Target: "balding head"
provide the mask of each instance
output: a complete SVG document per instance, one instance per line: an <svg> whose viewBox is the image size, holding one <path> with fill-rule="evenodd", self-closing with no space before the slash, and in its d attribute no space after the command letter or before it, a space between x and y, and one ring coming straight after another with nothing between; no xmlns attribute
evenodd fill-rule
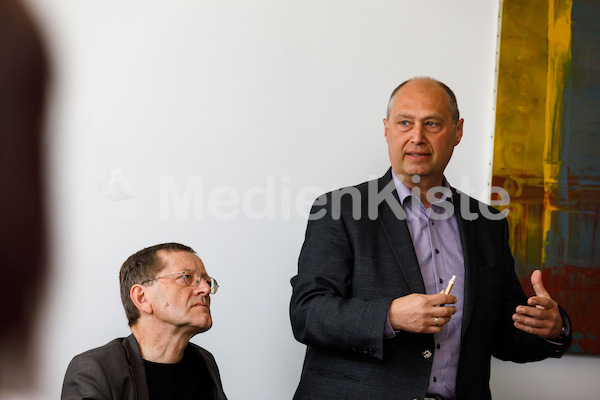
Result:
<svg viewBox="0 0 600 400"><path fill-rule="evenodd" d="M444 83L432 78L428 77L415 77L405 81L396 87L391 94L388 104L386 116L386 119L389 120L390 115L396 95L400 92L403 87L410 82L419 81L428 81L436 84L440 87L446 92L448 99L448 109L451 113L454 125L455 127L460 117L456 96L453 91L446 85Z"/></svg>

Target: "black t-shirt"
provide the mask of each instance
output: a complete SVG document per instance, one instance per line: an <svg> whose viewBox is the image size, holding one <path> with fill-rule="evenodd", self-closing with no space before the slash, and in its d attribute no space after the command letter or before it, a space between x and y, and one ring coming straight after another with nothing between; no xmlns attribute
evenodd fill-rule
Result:
<svg viewBox="0 0 600 400"><path fill-rule="evenodd" d="M144 360L150 400L185 400L216 399L216 389L205 362L201 356L190 346L188 346L181 361L174 364L166 364L156 363Z"/></svg>

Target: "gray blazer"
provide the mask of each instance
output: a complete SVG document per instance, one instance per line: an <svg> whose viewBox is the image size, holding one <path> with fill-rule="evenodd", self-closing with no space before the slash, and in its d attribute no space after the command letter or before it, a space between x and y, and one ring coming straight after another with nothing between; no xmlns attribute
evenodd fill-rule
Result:
<svg viewBox="0 0 600 400"><path fill-rule="evenodd" d="M316 200L311 215L326 214L320 218L309 221L298 265L298 273L292 280L293 291L290 307L292 329L297 340L308 345L300 382L295 395L296 399L316 400L321 399L423 399L427 390L435 347L433 335L401 332L391 339L384 339L384 329L390 304L393 299L413 293L425 293L425 287L406 221L396 217L387 200L376 204L377 218L371 219L368 214L369 182L347 189L338 206L339 218L332 218L332 192ZM456 386L456 399L491 399L489 381L491 355L503 360L523 362L561 356L566 347L554 347L544 340L515 329L511 317L517 305L526 303L526 297L514 272L514 263L508 244L508 227L505 219L492 221L481 216L479 202L464 195L465 206L479 217L467 221L456 213L464 255L465 285L464 298L460 356ZM383 177L370 183L380 192L392 181L391 168ZM460 210L461 196L453 190L454 210ZM353 219L353 198L355 207L360 197L360 219ZM395 188L392 194L399 202Z"/></svg>
<svg viewBox="0 0 600 400"><path fill-rule="evenodd" d="M92 399L97 400L148 400L149 398L144 363L135 336L131 335L126 338L118 338L101 347L90 350L74 357L67 369L63 385L61 399L68 400ZM188 343L205 361L216 388L214 400L227 400L223 390L217 365L211 353L195 344Z"/></svg>

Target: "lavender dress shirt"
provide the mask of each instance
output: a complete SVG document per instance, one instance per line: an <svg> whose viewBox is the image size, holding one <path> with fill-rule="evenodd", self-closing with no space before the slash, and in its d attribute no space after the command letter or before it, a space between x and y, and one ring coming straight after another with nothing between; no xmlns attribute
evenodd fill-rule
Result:
<svg viewBox="0 0 600 400"><path fill-rule="evenodd" d="M434 334L435 348L427 396L453 399L455 388L461 342L461 329L464 293L464 257L455 213L447 211L453 209L451 191L445 178L443 185L447 192L427 210L420 201L417 193L413 194L410 189L393 174L393 180L403 208L407 217L407 223L425 286L427 294L436 294L445 289L452 275L457 275L452 291L458 301L455 305L458 310L440 333ZM396 336L388 321L385 337L388 338Z"/></svg>

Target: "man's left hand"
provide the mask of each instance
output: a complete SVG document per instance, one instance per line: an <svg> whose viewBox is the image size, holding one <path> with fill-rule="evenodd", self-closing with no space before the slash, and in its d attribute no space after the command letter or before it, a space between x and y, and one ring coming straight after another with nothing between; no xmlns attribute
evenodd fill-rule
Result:
<svg viewBox="0 0 600 400"><path fill-rule="evenodd" d="M538 336L545 339L554 340L560 337L561 329L563 323L562 318L559 312L558 305L550 296L543 286L541 270L535 270L531 276L531 282L536 294L537 295L528 299L528 306L518 306L515 313L512 318L514 322L514 326L521 330Z"/></svg>

